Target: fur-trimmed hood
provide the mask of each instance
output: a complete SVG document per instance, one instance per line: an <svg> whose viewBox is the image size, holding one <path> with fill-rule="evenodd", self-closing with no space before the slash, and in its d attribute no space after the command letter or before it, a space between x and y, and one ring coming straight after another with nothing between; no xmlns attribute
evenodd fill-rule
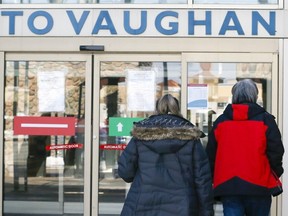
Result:
<svg viewBox="0 0 288 216"><path fill-rule="evenodd" d="M174 152L190 141L205 137L205 134L196 127L189 121L181 117L174 115L169 114L165 115L154 115L150 117L139 122L134 123L134 126L132 131L132 135L135 139L148 142L143 142L143 144L147 145L150 149L159 153L163 153Z"/></svg>
<svg viewBox="0 0 288 216"><path fill-rule="evenodd" d="M171 115L155 115L134 124L133 136L120 156L118 160L118 174L124 181L132 183L126 198L123 208L120 215L125 216L155 215L160 216L178 216L213 216L213 201L211 173L208 158L200 141L201 131L188 121L180 117Z"/></svg>

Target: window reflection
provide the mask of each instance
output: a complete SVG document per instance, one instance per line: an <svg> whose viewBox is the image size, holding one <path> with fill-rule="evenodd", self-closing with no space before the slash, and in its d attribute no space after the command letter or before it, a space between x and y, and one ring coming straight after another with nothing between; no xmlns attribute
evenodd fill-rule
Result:
<svg viewBox="0 0 288 216"><path fill-rule="evenodd" d="M84 148L84 110L85 90L83 86L85 78L86 66L86 62L38 61L7 61L5 67L5 77L4 136L4 189L3 193L4 205L4 212L10 213L15 216L20 215L46 215L50 214L52 209L55 214L63 211L63 207L66 202L73 202L74 207L71 212L83 214L84 186L84 156L83 152ZM41 119L60 117L71 118L77 122L75 132L73 136L62 134L41 134L36 131L50 130L40 127L46 123L41 122L28 133L15 133L15 117L25 117ZM47 209L47 201L52 208ZM81 144L77 146L72 144ZM56 96L55 91L59 94Z"/></svg>
<svg viewBox="0 0 288 216"><path fill-rule="evenodd" d="M99 162L99 215L107 215L113 211L113 215L119 215L127 192L130 186L118 177L117 166L118 158L122 151L122 147L125 147L131 138L128 133L127 136L115 136L112 132L110 123L112 118L119 118L129 120L129 118L144 118L153 114L155 110L155 102L163 95L169 93L176 97L180 102L181 76L181 62L101 62L100 95L100 124L99 135L100 139Z"/></svg>
<svg viewBox="0 0 288 216"><path fill-rule="evenodd" d="M94 4L96 3L101 4L133 4L187 4L189 0L2 0L2 4Z"/></svg>
<svg viewBox="0 0 288 216"><path fill-rule="evenodd" d="M190 62L188 65L188 86L187 115L189 120L194 123L207 134L208 134L212 127L214 121L224 110L227 104L231 102L231 90L233 85L239 80L247 78L253 79L257 84L259 91L258 101L259 105L263 106L267 111L271 111L271 73L272 69L270 63L216 63L210 62L194 63ZM207 141L207 137L203 139L203 144L206 145Z"/></svg>

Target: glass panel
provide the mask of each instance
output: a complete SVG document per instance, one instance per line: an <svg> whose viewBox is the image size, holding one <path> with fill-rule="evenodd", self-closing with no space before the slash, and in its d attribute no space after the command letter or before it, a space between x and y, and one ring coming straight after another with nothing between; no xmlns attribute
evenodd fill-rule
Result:
<svg viewBox="0 0 288 216"><path fill-rule="evenodd" d="M169 93L175 96L180 102L181 74L181 62L101 62L100 99L100 143L99 192L99 215L119 215L123 205L126 193L131 185L125 183L117 174L117 164L118 158L124 148L130 139L130 129L132 129L132 124L129 126L132 121L150 116L155 111L155 101L164 94ZM127 131L118 130L114 125L118 120L123 123L123 128L128 127Z"/></svg>
<svg viewBox="0 0 288 216"><path fill-rule="evenodd" d="M69 210L83 216L83 191L84 181L83 177L84 147L84 122L85 76L85 62L47 62L25 61L7 61L5 75L5 93L4 156L4 214L16 216L21 215L65 215L65 203L74 203Z"/></svg>
<svg viewBox="0 0 288 216"><path fill-rule="evenodd" d="M270 112L271 110L271 86L272 68L270 63L216 63L208 62L196 63L188 62L188 106L187 115L189 119L203 130L207 134L208 134L213 124L213 122L224 110L227 104L231 102L231 91L232 87L239 79L250 78L256 82L259 89L258 103ZM207 142L207 138L203 138L204 146Z"/></svg>

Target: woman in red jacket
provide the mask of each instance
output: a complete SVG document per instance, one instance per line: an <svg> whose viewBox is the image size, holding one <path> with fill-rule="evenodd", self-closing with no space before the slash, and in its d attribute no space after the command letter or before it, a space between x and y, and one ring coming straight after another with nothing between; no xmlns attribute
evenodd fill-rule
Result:
<svg viewBox="0 0 288 216"><path fill-rule="evenodd" d="M256 85L251 79L245 79L235 84L232 89L232 103L227 106L222 115L220 115L214 123L213 128L209 134L206 150L209 158L213 176L214 197L222 199L223 207L225 216L268 216L270 211L271 203L271 191L277 187L277 179L283 174L282 160L284 149L281 138L280 132L273 116L264 110L265 109L257 104L258 90ZM272 174L276 174L276 177Z"/></svg>

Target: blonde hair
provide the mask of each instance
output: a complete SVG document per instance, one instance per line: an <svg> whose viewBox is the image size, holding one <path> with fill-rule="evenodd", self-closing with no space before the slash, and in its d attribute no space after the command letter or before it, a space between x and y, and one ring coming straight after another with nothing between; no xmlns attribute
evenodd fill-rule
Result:
<svg viewBox="0 0 288 216"><path fill-rule="evenodd" d="M167 94L163 96L156 102L156 114L172 114L180 116L182 116L180 112L180 108L178 100L170 94Z"/></svg>

